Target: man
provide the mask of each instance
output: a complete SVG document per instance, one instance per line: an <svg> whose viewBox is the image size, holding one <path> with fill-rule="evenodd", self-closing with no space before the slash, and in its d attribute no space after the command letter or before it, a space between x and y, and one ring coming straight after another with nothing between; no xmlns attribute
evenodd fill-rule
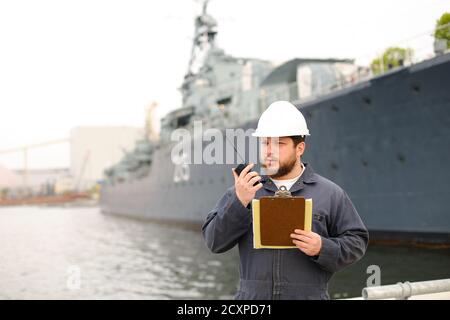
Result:
<svg viewBox="0 0 450 320"><path fill-rule="evenodd" d="M227 191L207 217L202 229L206 243L210 250L216 253L226 252L237 244L239 248L240 264L240 286L235 299L329 299L328 283L333 273L358 260L364 255L368 242L368 232L346 192L336 184L314 172L310 164L301 162L301 158L305 151L305 136L309 134L304 117L295 106L285 101L273 102L261 116L257 129L253 135L261 138L263 145L263 164L269 175L261 176L255 171L251 171L253 164L248 165L238 176L233 170L235 185ZM294 195L313 199L313 216L312 231L292 230L291 238L297 249L253 249L251 199L266 196L272 196L282 184Z"/></svg>

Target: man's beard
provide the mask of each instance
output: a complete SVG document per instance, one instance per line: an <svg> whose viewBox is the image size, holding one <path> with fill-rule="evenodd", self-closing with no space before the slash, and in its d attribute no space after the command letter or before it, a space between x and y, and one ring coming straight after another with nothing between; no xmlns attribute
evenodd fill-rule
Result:
<svg viewBox="0 0 450 320"><path fill-rule="evenodd" d="M299 159L296 158L294 154L294 157L291 158L286 161L286 162L282 164L280 162L278 170L273 174L269 174L267 175L271 178L275 178L275 179L286 175L290 173L292 171L296 164ZM269 170L267 171L272 171L268 168ZM267 166L262 166L265 167Z"/></svg>

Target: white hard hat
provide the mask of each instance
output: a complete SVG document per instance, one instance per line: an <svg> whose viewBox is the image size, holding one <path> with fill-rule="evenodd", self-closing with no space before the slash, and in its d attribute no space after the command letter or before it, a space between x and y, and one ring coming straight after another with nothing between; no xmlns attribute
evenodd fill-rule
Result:
<svg viewBox="0 0 450 320"><path fill-rule="evenodd" d="M252 135L258 137L273 137L296 136L300 135L303 136L310 135L305 119L301 112L291 103L287 101L275 101L263 112L258 122L258 126L256 130Z"/></svg>

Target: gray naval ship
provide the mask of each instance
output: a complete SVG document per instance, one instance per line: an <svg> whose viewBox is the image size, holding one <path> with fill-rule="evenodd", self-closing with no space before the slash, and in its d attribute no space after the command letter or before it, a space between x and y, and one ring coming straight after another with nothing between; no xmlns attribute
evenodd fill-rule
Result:
<svg viewBox="0 0 450 320"><path fill-rule="evenodd" d="M238 163L249 159L245 153L232 164L205 164L173 163L171 153L176 142L171 140L171 133L180 127L194 133L194 123L200 121L204 128L241 128L245 130L256 127L259 116L272 101L287 100L293 102L306 117L311 135L307 140L307 149L303 161L311 164L316 172L334 181L346 190L371 233L371 241L450 244L450 53L442 53L420 63L396 68L377 76L371 76L366 69L354 65L352 60L322 59L294 59L278 65L263 60L232 57L216 46L217 21L207 13L205 1L202 13L195 19L195 33L189 66L181 86L182 107L167 114L161 121L161 131L158 139L145 138L137 142L134 150L126 154L118 164L106 170L100 197L100 204L102 212L167 222L200 225L225 190L235 183L230 171ZM194 134L191 138L204 145L202 137Z"/></svg>

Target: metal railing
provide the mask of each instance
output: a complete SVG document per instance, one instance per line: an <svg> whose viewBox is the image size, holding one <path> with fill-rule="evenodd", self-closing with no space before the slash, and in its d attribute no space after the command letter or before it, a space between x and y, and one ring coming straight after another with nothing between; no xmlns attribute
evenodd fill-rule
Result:
<svg viewBox="0 0 450 320"><path fill-rule="evenodd" d="M362 290L362 295L363 299L369 300L384 299L407 299L413 296L430 294L446 292L450 292L450 279L440 279L442 280L437 280L418 282L408 282L398 283L393 285L377 286L371 287L367 287Z"/></svg>
<svg viewBox="0 0 450 320"><path fill-rule="evenodd" d="M285 100L301 102L309 101L337 90L352 86L394 69L413 65L435 57L436 55L445 53L450 51L450 49L441 48L437 51L434 35L435 30L446 28L450 28L450 23L437 28L395 43L382 49L377 52L373 52L355 57L354 60L355 69L351 72L346 74L341 74L340 78L334 81L329 81L329 74L322 78L320 74L315 74L315 80L313 85L317 88L306 96L300 92L298 83L299 79L295 82L278 86L262 88L260 91L260 101L262 112L272 102L278 100ZM384 66L383 57L383 51L393 47L401 48L405 49L405 56L400 59L401 61L398 66ZM374 73L372 67L379 66L379 73ZM378 59L380 65L371 65ZM443 45L446 47L447 43Z"/></svg>

